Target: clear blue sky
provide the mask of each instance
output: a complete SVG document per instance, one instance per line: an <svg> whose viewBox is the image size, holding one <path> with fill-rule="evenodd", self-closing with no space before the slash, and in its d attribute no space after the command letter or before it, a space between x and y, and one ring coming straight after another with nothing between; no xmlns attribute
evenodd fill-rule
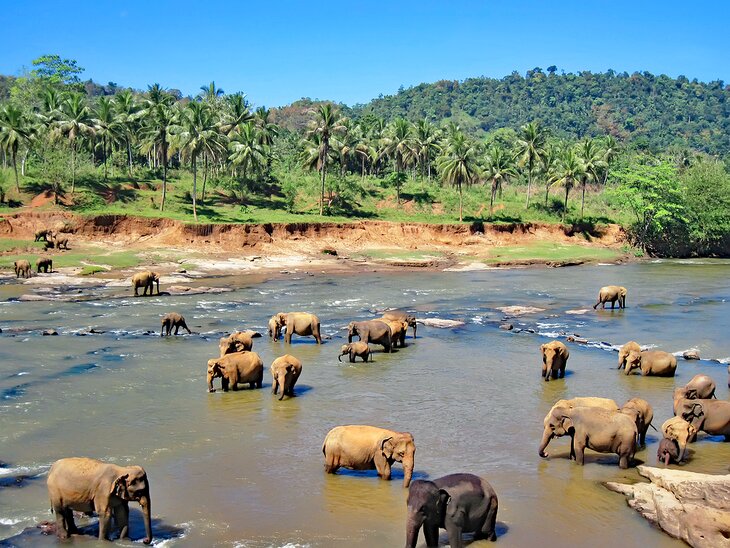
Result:
<svg viewBox="0 0 730 548"><path fill-rule="evenodd" d="M255 105L280 106L303 96L355 104L423 82L481 76L503 77L511 72L555 65L567 72L586 70L647 71L708 81L720 79L730 82L730 47L728 43L730 3L719 1L594 1L590 0L500 1L411 0L365 1L187 1L22 1L0 0L0 27L3 46L0 52L0 73L17 75L35 58L48 52L75 59L86 71L83 77L142 89L154 82L192 95L212 80L227 92L244 91Z"/></svg>

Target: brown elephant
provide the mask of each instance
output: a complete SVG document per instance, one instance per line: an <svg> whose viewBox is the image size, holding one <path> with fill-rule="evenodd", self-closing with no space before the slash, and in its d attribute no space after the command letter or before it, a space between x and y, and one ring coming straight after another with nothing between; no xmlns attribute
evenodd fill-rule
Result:
<svg viewBox="0 0 730 548"><path fill-rule="evenodd" d="M569 352L566 346L561 341L552 341L542 345L541 344L540 349L542 357L542 376L546 382L550 380L550 376L554 379L560 378L564 378L567 361L569 357Z"/></svg>
<svg viewBox="0 0 730 548"><path fill-rule="evenodd" d="M639 445L645 445L646 434L653 420L653 408L647 401L641 398L632 398L621 407L620 412L628 415L635 421L639 436Z"/></svg>
<svg viewBox="0 0 730 548"><path fill-rule="evenodd" d="M612 285L602 287L599 291L598 302L592 307L596 309L600 303L604 309L607 302L611 302L611 308L614 309L617 301L620 309L624 309L626 306L626 300L627 290L625 287Z"/></svg>
<svg viewBox="0 0 730 548"><path fill-rule="evenodd" d="M618 360L618 369L621 369L626 366L626 361L629 353L633 351L637 353L641 353L641 348L639 344L634 341L630 341L622 346L619 351Z"/></svg>
<svg viewBox="0 0 730 548"><path fill-rule="evenodd" d="M676 416L679 405L682 399L711 399L715 398L716 384L712 378L703 374L697 374L683 387L675 388L673 395L673 410Z"/></svg>
<svg viewBox="0 0 730 548"><path fill-rule="evenodd" d="M138 297L138 288L144 287L143 296L147 295L148 290L151 297L154 293L154 284L156 283L158 296L160 294L159 283L160 278L158 273L151 271L145 271L134 274L131 280L134 290L134 295Z"/></svg>
<svg viewBox="0 0 730 548"><path fill-rule="evenodd" d="M358 336L361 342L378 344L384 347L385 352L392 352L392 332L390 326L382 320L371 320L369 321L350 322L348 326L348 343L351 343L354 336Z"/></svg>
<svg viewBox="0 0 730 548"><path fill-rule="evenodd" d="M64 458L57 461L51 466L47 481L48 492L52 509L56 515L56 527L58 538L65 539L78 532L74 522L73 510L86 513L95 512L99 515L99 540L106 540L110 532L112 516L120 530L120 538L128 538L129 501L136 501L142 506L146 536L143 543L149 544L152 540L150 494L149 483L145 470L139 466L129 466L123 467L89 458Z"/></svg>
<svg viewBox="0 0 730 548"><path fill-rule="evenodd" d="M213 379L220 378L223 391L228 391L229 387L234 391L238 390L237 385L248 383L250 388L262 388L264 366L259 355L255 352L237 352L214 359L209 360L207 364L207 380L209 392L214 392L213 383Z"/></svg>
<svg viewBox="0 0 730 548"><path fill-rule="evenodd" d="M36 270L39 274L42 270L45 274L53 271L52 259L48 258L38 258L36 261Z"/></svg>
<svg viewBox="0 0 730 548"><path fill-rule="evenodd" d="M392 348L399 347L405 347L405 343L406 331L408 327L408 323L406 321L398 320L391 320L384 318L380 318L380 320L387 324L391 329L391 344Z"/></svg>
<svg viewBox="0 0 730 548"><path fill-rule="evenodd" d="M60 236L56 233L53 233L51 241L54 247L59 250L63 249L68 250L68 245L69 239L65 236Z"/></svg>
<svg viewBox="0 0 730 548"><path fill-rule="evenodd" d="M355 358L360 357L366 363L371 355L370 349L368 344L361 341L354 342L342 345L338 359L341 363L341 357L344 355L349 354L349 359L350 363L355 363Z"/></svg>
<svg viewBox="0 0 730 548"><path fill-rule="evenodd" d="M417 320L414 314L410 313L400 310L391 310L383 313L382 318L386 320L405 321L409 326L413 328L413 338L416 339L417 325ZM405 332L404 335L405 338Z"/></svg>
<svg viewBox="0 0 730 548"><path fill-rule="evenodd" d="M278 322L278 315L274 315L269 319L268 324L268 334L271 340L277 342L281 334L281 327Z"/></svg>
<svg viewBox="0 0 730 548"><path fill-rule="evenodd" d="M275 359L270 368L273 381L272 394L276 395L279 387L281 387L281 395L278 400L283 400L284 396L294 397L293 389L302 371L302 364L300 360L288 354Z"/></svg>
<svg viewBox="0 0 730 548"><path fill-rule="evenodd" d="M547 424L548 419L555 409L566 408L571 409L577 407L595 407L610 411L618 411L619 407L613 399L597 397L578 397L567 400L565 399L558 400L553 406L544 419L544 424Z"/></svg>
<svg viewBox="0 0 730 548"><path fill-rule="evenodd" d="M285 343L290 344L293 333L302 336L313 336L319 345L322 341L320 331L320 320L316 315L304 312L297 312L281 313L276 314L276 322L280 330L284 327L286 328Z"/></svg>
<svg viewBox="0 0 730 548"><path fill-rule="evenodd" d="M690 423L679 416L668 419L662 425L661 429L664 438L676 440L680 449L679 461L682 461L686 455L686 448L688 443L692 442L696 439L697 429Z"/></svg>
<svg viewBox="0 0 730 548"><path fill-rule="evenodd" d="M726 441L730 441L730 401L707 399L696 399L694 400L683 400L680 404L678 415L693 425L698 431L702 431L712 435L723 435Z"/></svg>
<svg viewBox="0 0 730 548"><path fill-rule="evenodd" d="M193 334L188 327L184 318L180 313L172 312L164 315L161 319L161 331L160 336L169 336L173 328L175 328L174 335L177 335L180 327L184 328L189 334Z"/></svg>
<svg viewBox="0 0 730 548"><path fill-rule="evenodd" d="M372 426L362 425L348 425L338 426L329 431L324 441L322 448L325 460L325 472L333 474L341 467L357 470L364 470L375 469L382 480L389 480L391 476L391 467L394 462L402 462L404 470L403 487L409 487L414 467L415 445L413 437L409 432L398 432Z"/></svg>
<svg viewBox="0 0 730 548"><path fill-rule="evenodd" d="M673 462L679 464L681 451L678 443L676 439L662 438L657 449L657 461L665 463L665 466Z"/></svg>
<svg viewBox="0 0 730 548"><path fill-rule="evenodd" d="M219 342L220 355L221 357L225 355L237 352L251 351L253 346L253 339L261 335L250 330L244 331L236 331L226 337L221 338Z"/></svg>
<svg viewBox="0 0 730 548"><path fill-rule="evenodd" d="M641 375L646 376L674 377L676 371L677 363L676 357L669 353L664 351L654 350L649 350L640 352L630 351L626 359L625 375L629 375L635 369L640 369Z"/></svg>
<svg viewBox="0 0 730 548"><path fill-rule="evenodd" d="M38 242L39 241L43 240L44 241L48 241L48 236L52 234L52 230L48 229L41 229L35 232L35 237L34 241Z"/></svg>
<svg viewBox="0 0 730 548"><path fill-rule="evenodd" d="M21 274L25 278L30 278L32 274L32 270L30 262L24 259L15 261L14 262L14 270L17 278L21 277Z"/></svg>
<svg viewBox="0 0 730 548"><path fill-rule="evenodd" d="M584 465L584 453L586 448L605 453L615 453L619 455L619 467L623 469L628 468L635 454L638 434L635 422L628 416L621 413L593 407L578 407L571 409L559 408L552 412L545 420L544 434L538 452L542 458L549 457L545 450L550 441L555 437L560 437L568 434L571 438L571 448L570 459L574 458L578 464Z"/></svg>

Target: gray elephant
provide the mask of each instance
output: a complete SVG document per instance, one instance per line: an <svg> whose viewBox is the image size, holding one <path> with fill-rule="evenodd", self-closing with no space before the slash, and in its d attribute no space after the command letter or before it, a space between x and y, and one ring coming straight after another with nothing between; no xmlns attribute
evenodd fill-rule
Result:
<svg viewBox="0 0 730 548"><path fill-rule="evenodd" d="M223 391L228 391L229 387L235 391L239 389L236 385L248 383L250 388L262 388L264 366L259 355L255 352L235 352L237 353L228 354L218 358L209 360L207 364L207 375L208 391L214 393L213 380L220 377Z"/></svg>
<svg viewBox="0 0 730 548"><path fill-rule="evenodd" d="M679 445L676 439L662 438L657 450L657 461L662 462L666 465L673 463L679 464L680 460L680 454L681 454Z"/></svg>
<svg viewBox="0 0 730 548"><path fill-rule="evenodd" d="M161 331L160 336L169 336L174 328L174 335L178 335L179 328L181 327L186 330L188 334L192 334L191 330L188 327L184 318L180 313L172 312L164 315L161 319Z"/></svg>
<svg viewBox="0 0 730 548"><path fill-rule="evenodd" d="M592 407L577 407L572 409L559 408L552 411L544 420L545 429L538 453L543 459L548 456L545 450L550 441L555 437L561 437L568 434L571 438L571 448L570 459L574 458L578 464L584 465L584 452L586 448L603 453L615 453L619 455L619 468L627 469L635 454L638 431L635 423L628 415Z"/></svg>
<svg viewBox="0 0 730 548"><path fill-rule="evenodd" d="M355 358L360 357L366 363L371 355L370 349L368 344L361 341L357 341L351 343L345 344L341 346L340 353L338 357L338 361L342 362L341 357L344 355L349 355L349 359L350 363L355 363Z"/></svg>
<svg viewBox="0 0 730 548"><path fill-rule="evenodd" d="M723 435L726 441L730 441L730 402L721 400L703 399L705 400L683 400L680 406L678 415L690 423L699 431L703 431L711 435Z"/></svg>
<svg viewBox="0 0 730 548"><path fill-rule="evenodd" d="M413 328L413 338L416 339L417 325L417 320L414 314L410 313L400 310L391 310L383 313L382 318L387 320L402 321L406 322L409 326ZM402 335L405 337L405 333Z"/></svg>
<svg viewBox="0 0 730 548"><path fill-rule="evenodd" d="M392 332L390 326L382 320L370 320L364 321L351 322L348 326L348 342L351 343L354 336L358 336L362 342L378 344L384 347L385 352L392 352Z"/></svg>
<svg viewBox="0 0 730 548"><path fill-rule="evenodd" d="M272 376L272 394L276 395L279 387L281 388L281 395L278 400L283 400L284 396L294 397L294 387L302 371L302 364L300 360L289 354L276 358L272 364L270 369Z"/></svg>
<svg viewBox="0 0 730 548"><path fill-rule="evenodd" d="M474 533L474 540L483 539L496 540L496 520L498 508L498 498L492 486L484 479L472 474L461 473L449 475L429 481L425 480L416 480L410 485L407 502L406 548L416 548L420 528L423 527L427 547L436 547L439 543L439 528L445 528L448 534L449 544L452 548L459 548L463 546L462 533Z"/></svg>
<svg viewBox="0 0 730 548"><path fill-rule="evenodd" d="M236 352L251 351L253 346L253 338L260 337L260 334L250 330L238 331L234 332L228 336L220 338L219 341L220 356L222 356Z"/></svg>
<svg viewBox="0 0 730 548"><path fill-rule="evenodd" d="M630 341L622 346L619 351L618 360L618 369L625 367L627 358L630 352L635 351L633 352L639 353L641 352L641 348L639 344L634 341Z"/></svg>
<svg viewBox="0 0 730 548"><path fill-rule="evenodd" d="M569 357L569 352L566 346L561 341L552 341L540 346L542 358L542 376L546 382L552 377L553 379L564 378L567 361Z"/></svg>
<svg viewBox="0 0 730 548"><path fill-rule="evenodd" d="M67 539L70 535L78 532L74 522L73 510L86 513L95 512L99 515L99 540L106 540L110 532L112 516L120 530L120 538L128 538L129 501L136 501L142 506L146 536L144 541L147 545L152 541L150 495L149 484L145 470L139 466L129 466L123 467L88 458L65 458L57 461L51 466L47 480L48 492L51 506L56 516L57 534L60 539Z"/></svg>
<svg viewBox="0 0 730 548"><path fill-rule="evenodd" d="M281 327L278 322L278 315L274 315L269 319L268 324L268 334L271 340L277 342L281 334Z"/></svg>
<svg viewBox="0 0 730 548"><path fill-rule="evenodd" d="M607 302L611 302L611 308L615 309L615 303L618 302L620 310L626 308L626 300L627 290L625 287L612 285L602 287L599 291L598 302L592 307L596 309L600 303L604 309Z"/></svg>
<svg viewBox="0 0 730 548"><path fill-rule="evenodd" d="M320 320L316 315L304 312L297 312L281 313L275 314L275 320L279 330L286 327L285 339L285 343L290 345L293 333L302 336L313 336L318 344L322 343L320 328Z"/></svg>
<svg viewBox="0 0 730 548"><path fill-rule="evenodd" d="M640 445L644 445L647 432L650 426L653 428L651 424L653 420L653 408L647 401L641 398L632 398L623 405L619 411L631 417L635 422L639 435L639 441Z"/></svg>
<svg viewBox="0 0 730 548"><path fill-rule="evenodd" d="M646 350L638 353L634 351L630 351L626 359L625 375L631 374L633 370L640 369L641 375L646 376L674 377L676 371L677 363L676 357L667 352L656 350Z"/></svg>
<svg viewBox="0 0 730 548"><path fill-rule="evenodd" d="M151 271L145 271L134 274L131 280L134 290L134 295L138 297L138 288L143 287L143 296L147 296L148 289L151 297L153 294L155 282L157 289L157 294L160 295L159 281L161 280L158 273Z"/></svg>
<svg viewBox="0 0 730 548"><path fill-rule="evenodd" d="M32 269L29 260L20 260L14 261L14 270L17 278L21 277L21 274L25 278L30 278L32 274Z"/></svg>
<svg viewBox="0 0 730 548"><path fill-rule="evenodd" d="M53 264L52 259L45 257L41 257L36 260L36 270L39 274L42 270L45 274L53 271Z"/></svg>
<svg viewBox="0 0 730 548"><path fill-rule="evenodd" d="M680 402L685 399L711 399L715 398L716 384L712 378L703 374L697 374L683 387L675 388L673 395L673 409L676 416Z"/></svg>

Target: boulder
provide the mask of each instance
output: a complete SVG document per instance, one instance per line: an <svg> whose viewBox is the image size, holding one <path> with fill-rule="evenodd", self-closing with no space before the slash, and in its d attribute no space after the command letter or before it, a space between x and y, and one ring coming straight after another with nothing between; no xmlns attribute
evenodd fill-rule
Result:
<svg viewBox="0 0 730 548"><path fill-rule="evenodd" d="M457 320L453 320L434 318L428 318L424 319L418 319L416 322L430 327L445 328L450 328L459 327L465 325L464 321Z"/></svg>
<svg viewBox="0 0 730 548"><path fill-rule="evenodd" d="M499 329L505 330L509 331L514 329L514 328L513 324L509 323L504 323L499 326Z"/></svg>
<svg viewBox="0 0 730 548"><path fill-rule="evenodd" d="M682 357L686 360L700 360L700 356L699 351L695 349L691 349L683 352Z"/></svg>
<svg viewBox="0 0 730 548"><path fill-rule="evenodd" d="M47 329L42 332L43 337L44 336L58 336L58 332L54 329Z"/></svg>

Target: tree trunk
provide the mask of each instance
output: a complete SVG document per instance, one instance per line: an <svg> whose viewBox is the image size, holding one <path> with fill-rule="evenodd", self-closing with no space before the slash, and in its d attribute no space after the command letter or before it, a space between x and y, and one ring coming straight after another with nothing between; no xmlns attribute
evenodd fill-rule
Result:
<svg viewBox="0 0 730 548"><path fill-rule="evenodd" d="M490 220L492 220L493 214L493 206L496 194L497 188L496 181L494 181L493 180L491 189L490 206L490 212L489 216Z"/></svg>
<svg viewBox="0 0 730 548"><path fill-rule="evenodd" d="M14 171L16 186L16 190L18 193L20 192L17 165L17 148L13 146L12 153L12 162Z"/></svg>
<svg viewBox="0 0 730 548"><path fill-rule="evenodd" d="M126 141L127 141L128 163L128 167L130 178L132 175L132 156L131 145L131 141L128 135Z"/></svg>
<svg viewBox="0 0 730 548"><path fill-rule="evenodd" d="M25 177L26 176L25 169L27 158L29 153L29 149L26 149L22 159L21 162L21 176Z"/></svg>
<svg viewBox="0 0 730 548"><path fill-rule="evenodd" d="M462 186L463 185L459 184L459 216L460 214L459 221L462 222L463 220L463 205L462 190Z"/></svg>
<svg viewBox="0 0 730 548"><path fill-rule="evenodd" d="M586 188L586 183L584 179L582 187L581 213L581 215L580 216L582 220L584 213L585 194Z"/></svg>
<svg viewBox="0 0 730 548"><path fill-rule="evenodd" d="M164 208L166 196L167 172L167 144L164 139L162 144L163 164L163 177L162 194L160 207L160 211L164 211Z"/></svg>
<svg viewBox="0 0 730 548"><path fill-rule="evenodd" d="M567 185L566 188L566 192L565 197L563 214L562 219L564 223L566 217L568 204L569 187Z"/></svg>
<svg viewBox="0 0 730 548"><path fill-rule="evenodd" d="M196 160L195 156L192 157L193 179L192 199L194 219L197 223L197 205L196 201L197 187L197 171Z"/></svg>
<svg viewBox="0 0 730 548"><path fill-rule="evenodd" d="M242 206L244 203L245 195L244 188L246 177L246 166L244 163L243 168L243 170L242 177L240 185L241 191L241 195L240 202Z"/></svg>
<svg viewBox="0 0 730 548"><path fill-rule="evenodd" d="M104 178L105 182L108 178L107 167L107 156L106 141L106 137L102 137L102 148L103 158L104 174Z"/></svg>
<svg viewBox="0 0 730 548"><path fill-rule="evenodd" d="M528 167L528 186L527 191L526 204L525 209L529 209L530 195L531 191L532 173L533 169L532 168L532 161L530 160Z"/></svg>
<svg viewBox="0 0 730 548"><path fill-rule="evenodd" d="M321 183L320 206L320 216L323 216L324 195L325 189L326 169L328 149L328 144L326 141L323 145L323 158L321 168Z"/></svg>
<svg viewBox="0 0 730 548"><path fill-rule="evenodd" d="M545 202L545 206L547 209L548 204L549 194L549 183L546 187Z"/></svg>
<svg viewBox="0 0 730 548"><path fill-rule="evenodd" d="M205 154L204 159L204 175L202 191L201 198L201 204L203 204L205 199L205 194L206 186L208 171L208 156L209 155Z"/></svg>
<svg viewBox="0 0 730 548"><path fill-rule="evenodd" d="M75 191L75 159L76 153L75 140L72 146L72 183L71 194L73 195Z"/></svg>

